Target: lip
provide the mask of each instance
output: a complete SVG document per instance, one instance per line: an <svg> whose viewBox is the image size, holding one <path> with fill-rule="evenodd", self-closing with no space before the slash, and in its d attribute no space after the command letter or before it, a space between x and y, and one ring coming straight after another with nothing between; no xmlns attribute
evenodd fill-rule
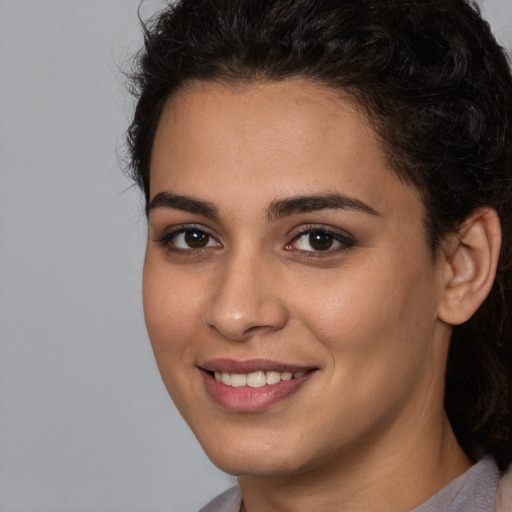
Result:
<svg viewBox="0 0 512 512"><path fill-rule="evenodd" d="M225 358L219 358L217 359L207 361L200 365L201 368L209 372L245 373L250 373L258 371L290 372L294 373L316 369L315 367L293 364L289 364L266 359L236 360Z"/></svg>
<svg viewBox="0 0 512 512"><path fill-rule="evenodd" d="M316 372L317 368L298 365L294 365L261 359L256 359L244 361L238 361L227 359L217 359L206 362L199 368L207 391L215 403L224 409L235 412L257 412L262 411L296 393ZM306 372L303 376L274 384L253 388L248 386L242 387L232 387L217 381L211 373L216 371L231 373L251 373L257 371L296 372Z"/></svg>

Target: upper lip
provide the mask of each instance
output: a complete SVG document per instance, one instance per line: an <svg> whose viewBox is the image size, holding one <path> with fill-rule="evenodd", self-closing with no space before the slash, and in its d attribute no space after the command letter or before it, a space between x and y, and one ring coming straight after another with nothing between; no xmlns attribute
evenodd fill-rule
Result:
<svg viewBox="0 0 512 512"><path fill-rule="evenodd" d="M199 366L208 372L216 372L235 373L246 374L261 371L289 372L293 373L315 369L315 367L295 364L291 364L265 359L235 360L226 358L219 358L206 361Z"/></svg>

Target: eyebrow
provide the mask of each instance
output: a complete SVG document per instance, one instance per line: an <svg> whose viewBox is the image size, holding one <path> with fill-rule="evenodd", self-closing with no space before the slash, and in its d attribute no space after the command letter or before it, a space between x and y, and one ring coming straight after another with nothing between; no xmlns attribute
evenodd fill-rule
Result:
<svg viewBox="0 0 512 512"><path fill-rule="evenodd" d="M304 213L328 209L337 209L357 211L376 216L381 216L377 211L362 201L342 194L335 193L331 194L321 194L297 196L273 201L269 206L266 213L267 219L271 221L296 213ZM219 209L213 202L193 197L165 192L159 192L150 202L147 208L147 213L155 209L164 208L176 209L215 219L219 218Z"/></svg>
<svg viewBox="0 0 512 512"><path fill-rule="evenodd" d="M151 200L147 208L147 214L154 209L163 208L168 208L180 210L215 219L219 218L219 211L215 204L209 201L182 195L175 194L167 192L160 192Z"/></svg>
<svg viewBox="0 0 512 512"><path fill-rule="evenodd" d="M357 199L342 194L335 193L331 194L307 195L294 197L273 201L267 210L267 219L273 220L295 213L304 213L327 209L337 209L357 211L377 216L381 216L377 211L365 203Z"/></svg>

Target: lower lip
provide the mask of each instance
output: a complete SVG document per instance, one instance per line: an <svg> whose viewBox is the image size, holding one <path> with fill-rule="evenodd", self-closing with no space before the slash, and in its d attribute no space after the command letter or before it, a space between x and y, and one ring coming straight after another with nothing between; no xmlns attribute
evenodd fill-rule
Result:
<svg viewBox="0 0 512 512"><path fill-rule="evenodd" d="M237 412L254 412L261 411L269 407L273 404L286 398L298 391L303 384L310 379L315 372L311 371L300 377L270 385L265 385L257 388L253 388L248 386L240 387L236 387L228 386L218 381L208 372L201 370L202 375L208 392L216 403L225 409Z"/></svg>

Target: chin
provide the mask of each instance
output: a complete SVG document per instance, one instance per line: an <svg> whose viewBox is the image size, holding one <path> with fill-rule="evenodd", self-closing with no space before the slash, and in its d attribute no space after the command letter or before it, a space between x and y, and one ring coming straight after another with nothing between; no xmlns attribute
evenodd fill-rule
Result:
<svg viewBox="0 0 512 512"><path fill-rule="evenodd" d="M225 454L218 456L211 456L207 454L214 465L226 473L236 476L252 476L273 478L286 476L300 471L300 468L294 468L287 456L280 459L275 457L261 456L261 454L258 456L243 455L239 454L228 460Z"/></svg>
<svg viewBox="0 0 512 512"><path fill-rule="evenodd" d="M267 443L263 440L258 441L253 438L251 443L249 434L238 441L232 437L228 440L217 439L216 443L205 442L199 438L203 448L213 464L226 473L237 476L245 475L267 477L277 477L286 475L300 470L301 463L290 456L297 450L282 442Z"/></svg>

